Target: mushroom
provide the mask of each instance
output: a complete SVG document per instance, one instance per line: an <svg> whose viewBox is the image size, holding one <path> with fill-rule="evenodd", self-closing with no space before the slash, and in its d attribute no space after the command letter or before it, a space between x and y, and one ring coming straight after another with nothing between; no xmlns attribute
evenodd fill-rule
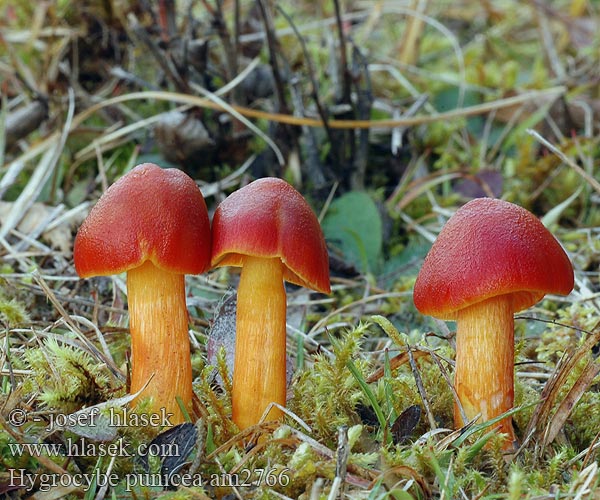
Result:
<svg viewBox="0 0 600 500"><path fill-rule="evenodd" d="M212 266L242 266L237 298L235 359L233 373L232 406L233 421L242 429L256 424L269 404L273 402L285 407L286 395L286 294L283 280L324 293L330 293L328 253L319 222L307 202L292 186L279 178L264 178L255 181L233 193L217 207L213 220ZM275 420L281 416L281 411L274 406L267 415L267 420Z"/></svg>
<svg viewBox="0 0 600 500"><path fill-rule="evenodd" d="M178 169L164 169L149 163L139 165L112 185L101 197L79 229L74 244L74 260L76 270L80 277L103 276L127 272L127 290L130 319L131 347L131 393L137 393L147 384L141 396L153 398L152 410L172 414L170 422L174 424L184 422L184 417L176 399L180 398L187 410L191 410L192 378L184 274L202 274L210 264L211 232L205 201L199 189L191 178Z"/></svg>
<svg viewBox="0 0 600 500"><path fill-rule="evenodd" d="M465 204L447 221L426 257L414 286L414 304L420 312L442 319L456 321L456 357L454 382L457 395L467 420L472 420L479 414L484 422L511 410L514 403L514 313L534 305L548 293L568 295L574 286L573 266L559 243L535 216L523 208L505 201L480 197ZM503 449L508 450L513 446L515 439L511 418L507 417L499 421L499 430L507 436ZM464 424L459 405L455 403L454 414L455 425L459 427Z"/></svg>

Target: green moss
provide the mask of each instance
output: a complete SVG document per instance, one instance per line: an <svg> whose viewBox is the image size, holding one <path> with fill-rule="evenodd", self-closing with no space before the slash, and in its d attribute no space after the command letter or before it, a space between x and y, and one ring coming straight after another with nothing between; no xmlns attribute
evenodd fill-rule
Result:
<svg viewBox="0 0 600 500"><path fill-rule="evenodd" d="M596 325L598 319L596 310L591 306L584 303L576 302L566 307L558 310L556 321L548 326L543 333L536 349L537 355L541 361L548 362L555 365L564 354L578 344L584 335L581 331L592 331Z"/></svg>
<svg viewBox="0 0 600 500"><path fill-rule="evenodd" d="M178 491L163 493L154 498L158 500L180 500L203 499L207 499L211 498L207 495L207 492L202 488L196 487L190 487L183 491Z"/></svg>
<svg viewBox="0 0 600 500"><path fill-rule="evenodd" d="M3 281L0 281L0 322L10 328L21 326L30 322L30 317L27 311L27 305L18 288L9 285L5 285ZM0 275L5 272L12 272L11 268L4 264L0 273Z"/></svg>
<svg viewBox="0 0 600 500"><path fill-rule="evenodd" d="M25 358L32 372L32 377L26 380L25 385L27 392L37 392L38 399L47 407L59 410L64 413L70 413L79 409L83 406L87 406L110 399L114 393L106 368L89 354L83 350L61 343L53 338L47 338L39 348L25 350Z"/></svg>
<svg viewBox="0 0 600 500"><path fill-rule="evenodd" d="M515 382L514 403L516 407L522 407L522 409L513 415L513 420L515 424L515 428L520 432L524 432L535 410L535 406L534 405L540 401L540 391L531 386L531 380L523 380L519 377L515 377Z"/></svg>
<svg viewBox="0 0 600 500"><path fill-rule="evenodd" d="M0 322L6 323L9 328L18 326L29 322L29 316L24 306L19 302L16 299L6 300L0 296Z"/></svg>
<svg viewBox="0 0 600 500"><path fill-rule="evenodd" d="M335 442L338 427L342 425L351 425L357 418L355 411L356 404L363 399L363 395L356 380L347 368L348 361L357 357L360 346L360 339L368 329L367 325L362 324L347 332L337 339L332 339L333 358L322 354L317 355L312 367L301 372L294 384L294 396L289 405L291 410L312 428L317 436L329 442ZM366 374L367 363L360 359L355 359L355 363L359 370Z"/></svg>

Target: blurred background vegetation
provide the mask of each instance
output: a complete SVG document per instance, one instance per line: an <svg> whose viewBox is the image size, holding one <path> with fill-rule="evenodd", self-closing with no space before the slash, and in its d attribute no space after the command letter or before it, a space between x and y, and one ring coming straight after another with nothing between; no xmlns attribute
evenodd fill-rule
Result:
<svg viewBox="0 0 600 500"><path fill-rule="evenodd" d="M222 269L188 279L191 336L200 421L191 469L204 475L267 465L289 470L290 483L246 489L198 487L167 493L160 488L138 488L138 496L185 498L428 498L598 498L600 422L598 363L598 247L600 187L600 3L596 0L461 1L401 0L360 1L140 0L0 2L0 372L2 415L21 407L46 419L51 412L72 412L125 395L128 350L124 277L78 280L72 264L72 241L78 226L107 187L142 161L184 170L199 184L211 213L227 194L257 177L278 176L296 186L319 215L330 252L333 294L328 298L289 286L288 343L296 368L290 408L308 428L289 418L269 445L248 452L229 420L229 391L213 384L215 363L226 377L226 361L205 349L210 331L220 324L232 335L232 314L222 300L237 283L236 271ZM576 270L576 290L567 298L552 297L517 318L517 432L524 447L508 462L484 425L459 436L452 428L452 325L420 316L410 295L419 266L441 227L458 206L479 196L500 197L531 210L563 242ZM10 442L61 442L74 429L46 431L46 420L14 428L4 419L0 433L0 493L16 498L23 492L9 484L9 469L47 470L62 474L93 470L130 472L138 466L124 457L75 459L14 456L7 447ZM54 495L129 497L126 491L57 487ZM153 438L152 429L119 430L132 443ZM338 436L349 425L343 482Z"/></svg>

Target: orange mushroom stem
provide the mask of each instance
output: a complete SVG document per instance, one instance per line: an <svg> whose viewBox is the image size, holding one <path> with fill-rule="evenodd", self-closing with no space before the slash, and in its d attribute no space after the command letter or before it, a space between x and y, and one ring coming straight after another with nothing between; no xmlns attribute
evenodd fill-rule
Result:
<svg viewBox="0 0 600 500"><path fill-rule="evenodd" d="M460 310L457 314L456 349L456 363L454 384L467 420L473 419L480 414L483 421L489 420L511 409L514 401L514 330L513 307L511 294L491 298ZM507 443L515 442L515 438L511 417L500 420L498 431L506 434ZM463 421L459 406L455 404L454 419L458 427L468 423Z"/></svg>
<svg viewBox="0 0 600 500"><path fill-rule="evenodd" d="M192 386L192 376L190 346L188 336L188 317L185 300L185 275L162 270L147 260L144 264L127 272L128 305L130 317L130 326L132 361L130 393L137 393L148 384L142 396L152 395L157 399L154 403L159 405L167 415L172 414L171 423L183 423L183 416L177 398L185 405L187 411L191 410Z"/></svg>
<svg viewBox="0 0 600 500"><path fill-rule="evenodd" d="M271 402L285 407L286 397L286 298L284 280L325 293L330 292L328 252L318 220L302 196L285 181L275 178L264 178L253 182L233 193L218 206L213 219L212 266L242 266L237 300L235 357L233 373L232 412L234 422L242 429L257 424ZM279 419L281 411L275 407L267 414L267 420Z"/></svg>
<svg viewBox="0 0 600 500"><path fill-rule="evenodd" d="M247 256L244 261L239 283L236 318L236 345L234 365L232 399L235 403L232 409L232 418L240 428L245 428L258 422L267 406L273 402L284 407L286 402L286 295L283 278L283 265L279 258L264 258ZM266 420L276 420L283 414L277 407L272 407Z"/></svg>

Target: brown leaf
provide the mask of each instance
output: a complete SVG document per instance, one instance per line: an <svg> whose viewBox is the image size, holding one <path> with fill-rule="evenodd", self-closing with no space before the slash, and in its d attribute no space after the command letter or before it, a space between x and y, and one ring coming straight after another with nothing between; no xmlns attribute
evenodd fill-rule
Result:
<svg viewBox="0 0 600 500"><path fill-rule="evenodd" d="M395 421L391 427L392 436L395 444L403 444L411 436L419 422L421 415L421 407L418 405L411 405L403 411Z"/></svg>
<svg viewBox="0 0 600 500"><path fill-rule="evenodd" d="M565 385L569 376L574 368L583 358L600 340L600 332L588 336L584 343L574 352L566 353L560 361L551 377L546 384L541 395L541 400L535 409L524 435L528 436L535 431L540 442L546 442L544 429L549 428L551 424L551 419L550 415L557 401L560 391Z"/></svg>

